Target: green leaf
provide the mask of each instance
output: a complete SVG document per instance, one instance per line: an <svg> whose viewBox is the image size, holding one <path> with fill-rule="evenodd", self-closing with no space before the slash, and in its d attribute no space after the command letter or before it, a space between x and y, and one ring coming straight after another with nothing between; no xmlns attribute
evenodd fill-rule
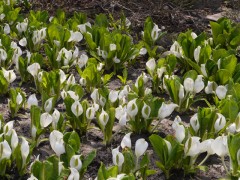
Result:
<svg viewBox="0 0 240 180"><path fill-rule="evenodd" d="M82 167L83 168L85 169L86 168L89 166L96 156L96 150L94 150L88 154L84 159Z"/></svg>
<svg viewBox="0 0 240 180"><path fill-rule="evenodd" d="M235 122L234 121L236 118L238 114L239 110L238 104L237 103L234 99L230 98L225 98L227 99L223 99L220 103L219 107L218 107L221 113L222 114L227 118L229 118L231 122Z"/></svg>
<svg viewBox="0 0 240 180"><path fill-rule="evenodd" d="M222 33L223 29L220 24L216 23L218 22L212 22L211 20L210 25L212 30L213 38L215 45L218 45L218 41L217 40L218 36Z"/></svg>

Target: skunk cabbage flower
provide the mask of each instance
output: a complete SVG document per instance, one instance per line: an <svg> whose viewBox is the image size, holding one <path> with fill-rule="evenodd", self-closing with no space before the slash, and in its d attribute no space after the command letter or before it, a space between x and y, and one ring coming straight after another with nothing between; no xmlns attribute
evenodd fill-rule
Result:
<svg viewBox="0 0 240 180"><path fill-rule="evenodd" d="M208 81L208 83L206 87L205 88L205 92L206 94L210 94L214 92L213 87L215 82Z"/></svg>
<svg viewBox="0 0 240 180"><path fill-rule="evenodd" d="M175 41L170 48L170 54L172 54L176 56L177 58L181 58L183 55L183 50L179 43L176 41Z"/></svg>
<svg viewBox="0 0 240 180"><path fill-rule="evenodd" d="M38 106L38 101L35 94L31 94L33 95L30 95L27 101L27 104L28 108L31 108L32 105L34 105Z"/></svg>
<svg viewBox="0 0 240 180"><path fill-rule="evenodd" d="M151 72L149 73L153 73L156 67L156 63L154 58L152 58L148 60L146 64L147 69Z"/></svg>
<svg viewBox="0 0 240 180"><path fill-rule="evenodd" d="M212 148L211 145L213 143L214 139L209 139L205 140L200 143L200 150L201 148L200 153L207 152L209 156L210 155L211 155L215 153Z"/></svg>
<svg viewBox="0 0 240 180"><path fill-rule="evenodd" d="M203 76L202 75L198 75L194 83L194 91L195 93L199 93L204 87L204 83L202 79Z"/></svg>
<svg viewBox="0 0 240 180"><path fill-rule="evenodd" d="M200 140L199 142L200 138L198 137L191 137L186 141L185 145L184 150L186 156L190 156L193 157L200 153Z"/></svg>
<svg viewBox="0 0 240 180"><path fill-rule="evenodd" d="M100 115L99 116L99 120L102 126L105 128L106 124L108 123L109 117L109 116L106 112L106 110L105 112L103 108L102 111Z"/></svg>
<svg viewBox="0 0 240 180"><path fill-rule="evenodd" d="M86 33L86 27L89 26L87 27L91 28L91 26L90 22L86 22L88 23L81 24L77 26L79 29L81 33Z"/></svg>
<svg viewBox="0 0 240 180"><path fill-rule="evenodd" d="M23 162L22 163L24 166L26 164L26 160L29 154L30 150L29 144L28 143L25 138L22 137L21 150L21 154Z"/></svg>
<svg viewBox="0 0 240 180"><path fill-rule="evenodd" d="M175 131L175 137L179 143L183 143L182 142L185 138L185 129L184 125L180 124L182 121L180 117L178 116L176 116L172 125L172 127Z"/></svg>
<svg viewBox="0 0 240 180"><path fill-rule="evenodd" d="M32 64L27 67L27 71L35 78L37 76L39 69L40 71L40 67L39 63L34 63Z"/></svg>
<svg viewBox="0 0 240 180"><path fill-rule="evenodd" d="M23 98L21 94L18 92L16 99L17 106L18 105L19 105L23 102Z"/></svg>
<svg viewBox="0 0 240 180"><path fill-rule="evenodd" d="M106 98L100 95L99 102L99 103L103 108L106 102Z"/></svg>
<svg viewBox="0 0 240 180"><path fill-rule="evenodd" d="M27 29L28 25L28 19L26 19L28 18L24 19L24 21L20 23L21 22L17 22L16 28L21 35L23 31L24 33Z"/></svg>
<svg viewBox="0 0 240 180"><path fill-rule="evenodd" d="M151 89L147 87L144 92L144 95L148 95L152 93L152 90Z"/></svg>
<svg viewBox="0 0 240 180"><path fill-rule="evenodd" d="M201 64L201 71L203 75L203 76L208 77L206 69L206 64Z"/></svg>
<svg viewBox="0 0 240 180"><path fill-rule="evenodd" d="M66 79L66 74L63 72L65 71L63 71L60 69L59 68L60 80L61 85Z"/></svg>
<svg viewBox="0 0 240 180"><path fill-rule="evenodd" d="M6 70L3 68L2 67L2 71L5 78L8 82L8 83L12 83L16 78L16 75L13 70Z"/></svg>
<svg viewBox="0 0 240 180"><path fill-rule="evenodd" d="M80 78L79 82L81 84L79 85L86 86L87 82L85 78L81 77L83 78Z"/></svg>
<svg viewBox="0 0 240 180"><path fill-rule="evenodd" d="M131 148L131 138L130 137L131 133L127 133L129 134L126 134L123 138L121 142L121 145L122 149L126 148L127 146L130 150Z"/></svg>
<svg viewBox="0 0 240 180"><path fill-rule="evenodd" d="M90 120L92 120L95 116L95 111L94 107L89 107L88 109L87 107L86 114L86 118Z"/></svg>
<svg viewBox="0 0 240 180"><path fill-rule="evenodd" d="M144 101L144 105L142 109L142 115L144 119L148 119L150 115L151 110L150 106L148 106Z"/></svg>
<svg viewBox="0 0 240 180"><path fill-rule="evenodd" d="M216 88L216 93L217 97L221 100L225 98L227 93L227 88L224 86L221 85Z"/></svg>
<svg viewBox="0 0 240 180"><path fill-rule="evenodd" d="M14 121L10 121L4 125L3 130L4 135L9 136L11 135L13 127Z"/></svg>
<svg viewBox="0 0 240 180"><path fill-rule="evenodd" d="M184 81L184 87L187 93L188 92L193 92L194 90L194 80L191 78L186 78Z"/></svg>
<svg viewBox="0 0 240 180"><path fill-rule="evenodd" d="M53 130L50 134L49 139L51 147L57 155L58 157L62 154L65 153L65 148L63 138L63 134L60 132L56 130Z"/></svg>
<svg viewBox="0 0 240 180"><path fill-rule="evenodd" d="M76 83L76 82L75 78L73 74L71 74L67 80L66 84L67 82L67 85L72 85Z"/></svg>
<svg viewBox="0 0 240 180"><path fill-rule="evenodd" d="M99 63L97 66L97 70L100 71L101 71L104 66L104 64L103 63Z"/></svg>
<svg viewBox="0 0 240 180"><path fill-rule="evenodd" d="M159 79L162 79L162 76L165 71L166 73L166 67L162 67L157 69L157 74Z"/></svg>
<svg viewBox="0 0 240 180"><path fill-rule="evenodd" d="M180 86L178 96L181 101L183 99L185 95L184 94L184 88L182 84L180 84Z"/></svg>
<svg viewBox="0 0 240 180"><path fill-rule="evenodd" d="M215 130L216 133L220 131L222 129L223 129L226 124L226 119L222 114L218 113L217 112L218 117L216 121L215 122L214 126Z"/></svg>
<svg viewBox="0 0 240 180"><path fill-rule="evenodd" d="M198 46L194 51L194 58L197 63L199 63L200 54L201 50L201 46Z"/></svg>
<svg viewBox="0 0 240 180"><path fill-rule="evenodd" d="M77 32L70 31L71 36L70 37L68 41L69 42L80 42L83 38L83 36L80 32L76 31Z"/></svg>
<svg viewBox="0 0 240 180"><path fill-rule="evenodd" d="M67 92L67 93L73 100L78 101L79 99L79 98L78 94L74 91L70 91L72 90L68 91Z"/></svg>
<svg viewBox="0 0 240 180"><path fill-rule="evenodd" d="M27 41L25 37L23 38L19 41L19 44L23 47L25 47L27 45Z"/></svg>
<svg viewBox="0 0 240 180"><path fill-rule="evenodd" d="M158 112L158 115L159 119L163 119L171 115L171 114L178 105L173 103L167 104L164 103L166 102L163 102Z"/></svg>
<svg viewBox="0 0 240 180"><path fill-rule="evenodd" d="M31 176L26 180L38 180L32 173Z"/></svg>
<svg viewBox="0 0 240 180"><path fill-rule="evenodd" d="M198 119L198 114L197 113L193 115L190 120L190 124L193 129L195 132L196 133L197 133L200 127L200 125Z"/></svg>
<svg viewBox="0 0 240 180"><path fill-rule="evenodd" d="M216 153L218 156L223 157L228 154L227 136L219 136L212 142L211 147L213 149L214 153Z"/></svg>
<svg viewBox="0 0 240 180"><path fill-rule="evenodd" d="M59 111L56 109L55 109L52 115L52 123L53 129L57 129L57 126L61 115Z"/></svg>
<svg viewBox="0 0 240 180"><path fill-rule="evenodd" d="M69 175L67 180L79 180L80 178L80 176L78 170L77 170L74 168L69 168L71 172L70 175Z"/></svg>
<svg viewBox="0 0 240 180"><path fill-rule="evenodd" d="M11 146L13 152L17 146L19 141L16 131L14 129L10 130L12 131L11 136Z"/></svg>
<svg viewBox="0 0 240 180"><path fill-rule="evenodd" d="M1 149L0 157L0 161L6 158L6 159L10 159L10 157L12 153L12 151L7 141L5 140L1 142L0 143L0 151Z"/></svg>
<svg viewBox="0 0 240 180"><path fill-rule="evenodd" d="M71 109L71 110L76 117L78 117L83 113L83 109L81 103L80 105L79 101L76 101L72 104Z"/></svg>
<svg viewBox="0 0 240 180"><path fill-rule="evenodd" d="M64 90L61 91L61 96L63 100L68 96L67 92Z"/></svg>
<svg viewBox="0 0 240 180"><path fill-rule="evenodd" d="M42 128L44 128L51 124L53 120L52 114L51 116L48 112L44 112L46 113L41 114L40 119L40 124Z"/></svg>
<svg viewBox="0 0 240 180"><path fill-rule="evenodd" d="M140 55L144 55L147 54L147 49L145 48L141 48L139 52Z"/></svg>
<svg viewBox="0 0 240 180"><path fill-rule="evenodd" d="M161 29L159 29L158 24L157 26L154 22L154 26L151 32L151 36L153 41L156 41L157 40L159 36L159 32L161 32Z"/></svg>
<svg viewBox="0 0 240 180"><path fill-rule="evenodd" d="M80 68L84 67L87 63L88 59L88 56L86 54L82 54L81 53L80 58L79 57L76 63L77 63L77 64Z"/></svg>
<svg viewBox="0 0 240 180"><path fill-rule="evenodd" d="M233 123L231 124L227 127L226 131L232 134L234 134L236 131L236 125L237 124Z"/></svg>
<svg viewBox="0 0 240 180"><path fill-rule="evenodd" d="M110 44L109 47L110 52L111 51L115 51L117 48L116 44Z"/></svg>
<svg viewBox="0 0 240 180"><path fill-rule="evenodd" d="M5 50L1 48L0 49L0 61L5 61L7 58L7 54Z"/></svg>
<svg viewBox="0 0 240 180"><path fill-rule="evenodd" d="M164 139L165 145L166 143L168 150L169 155L170 154L172 150L172 146L170 142Z"/></svg>
<svg viewBox="0 0 240 180"><path fill-rule="evenodd" d="M53 107L51 106L53 106L53 102L51 101L53 101L53 97L51 98L50 98L46 101L44 105L44 109L46 112L50 112L51 111Z"/></svg>
<svg viewBox="0 0 240 180"><path fill-rule="evenodd" d="M135 147L135 154L137 158L137 159L144 154L148 147L148 143L144 140L146 139L140 138L142 139L138 139L136 142Z"/></svg>
<svg viewBox="0 0 240 180"><path fill-rule="evenodd" d="M80 155L73 155L71 158L70 162L70 166L71 168L75 168L76 170L80 171L82 167L82 162L80 158Z"/></svg>
<svg viewBox="0 0 240 180"><path fill-rule="evenodd" d="M195 39L197 38L197 34L193 32L191 32L191 36L194 40Z"/></svg>
<svg viewBox="0 0 240 180"><path fill-rule="evenodd" d="M98 91L99 90L95 88L91 94L90 96L95 103L97 103L99 101L100 95Z"/></svg>
<svg viewBox="0 0 240 180"><path fill-rule="evenodd" d="M9 24L5 24L4 29L4 34L10 34L11 29L10 28Z"/></svg>
<svg viewBox="0 0 240 180"><path fill-rule="evenodd" d="M125 113L120 117L119 122L120 125L122 126L126 126L127 122L128 121L129 121L127 114L127 112L123 112Z"/></svg>
<svg viewBox="0 0 240 180"><path fill-rule="evenodd" d="M130 117L133 118L137 115L138 111L138 107L136 103L137 98L136 100L136 98L128 102L127 107L127 112Z"/></svg>
<svg viewBox="0 0 240 180"><path fill-rule="evenodd" d="M111 90L109 94L109 97L108 97L111 102L112 103L116 102L118 98L118 95L119 91Z"/></svg>
<svg viewBox="0 0 240 180"><path fill-rule="evenodd" d="M112 154L113 164L118 166L121 171L122 165L124 162L124 157L122 153L120 152L119 151L119 145L118 147L112 150Z"/></svg>

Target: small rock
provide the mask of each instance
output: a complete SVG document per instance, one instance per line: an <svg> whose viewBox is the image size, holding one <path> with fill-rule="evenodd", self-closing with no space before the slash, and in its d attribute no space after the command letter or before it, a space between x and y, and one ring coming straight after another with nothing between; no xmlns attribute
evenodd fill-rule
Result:
<svg viewBox="0 0 240 180"><path fill-rule="evenodd" d="M224 16L223 15L222 13L216 13L218 14L208 15L207 14L206 19L213 21L216 21Z"/></svg>

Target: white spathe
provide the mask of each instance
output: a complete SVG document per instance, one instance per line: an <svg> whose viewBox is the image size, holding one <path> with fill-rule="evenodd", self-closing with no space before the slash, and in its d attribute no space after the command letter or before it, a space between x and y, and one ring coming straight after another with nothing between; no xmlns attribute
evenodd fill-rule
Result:
<svg viewBox="0 0 240 180"><path fill-rule="evenodd" d="M216 153L218 156L223 157L228 154L227 140L227 136L219 136L212 142L211 147L213 149L214 153Z"/></svg>
<svg viewBox="0 0 240 180"><path fill-rule="evenodd" d="M46 113L41 114L40 119L40 124L42 128L46 128L48 126L52 123L53 119L52 114L51 116L48 112L44 112Z"/></svg>
<svg viewBox="0 0 240 180"><path fill-rule="evenodd" d="M119 91L113 90L111 90L108 97L111 102L112 103L116 102L118 98L118 95Z"/></svg>
<svg viewBox="0 0 240 180"><path fill-rule="evenodd" d="M144 140L146 139L141 138L137 140L135 146L135 154L137 158L138 158L144 154L148 147L148 143Z"/></svg>
<svg viewBox="0 0 240 180"><path fill-rule="evenodd" d="M38 106L38 101L36 97L36 94L31 94L33 95L30 95L27 101L27 107L30 108L31 108L32 105Z"/></svg>
<svg viewBox="0 0 240 180"><path fill-rule="evenodd" d="M167 104L166 105L164 101L159 109L158 114L159 119L163 119L171 115L175 108L179 106L178 105L173 103Z"/></svg>
<svg viewBox="0 0 240 180"><path fill-rule="evenodd" d="M75 101L71 106L71 110L73 114L77 117L78 117L83 113L83 109L82 106L79 101Z"/></svg>
<svg viewBox="0 0 240 180"><path fill-rule="evenodd" d="M5 78L8 82L8 83L12 83L16 78L16 75L13 70L6 70L3 68L2 67L2 71Z"/></svg>
<svg viewBox="0 0 240 180"><path fill-rule="evenodd" d="M22 138L21 149L22 163L23 167L26 163L26 160L30 152L30 148L28 143L26 139L23 137Z"/></svg>
<svg viewBox="0 0 240 180"><path fill-rule="evenodd" d="M197 113L193 115L190 120L190 124L193 129L195 132L196 133L197 133L200 127L200 125L198 119L198 114Z"/></svg>
<svg viewBox="0 0 240 180"><path fill-rule="evenodd" d="M218 116L217 121L216 119L214 126L216 134L217 133L222 129L225 127L226 123L226 119L222 114L218 113L217 114Z"/></svg>
<svg viewBox="0 0 240 180"><path fill-rule="evenodd" d="M217 97L221 100L225 98L227 93L227 88L225 86L221 85L216 88L216 93Z"/></svg>
<svg viewBox="0 0 240 180"><path fill-rule="evenodd" d="M69 175L67 180L79 180L80 178L80 176L78 170L77 170L74 168L69 168L71 172L70 175Z"/></svg>
<svg viewBox="0 0 240 180"><path fill-rule="evenodd" d="M136 98L128 102L127 107L127 112L130 117L133 118L137 115L138 111L138 107L136 103L137 98L136 100Z"/></svg>
<svg viewBox="0 0 240 180"><path fill-rule="evenodd" d="M52 109L53 107L53 97L49 98L44 104L44 110L49 113Z"/></svg>
<svg viewBox="0 0 240 180"><path fill-rule="evenodd" d="M200 152L200 138L198 137L192 136L194 137L191 137L187 140L185 144L184 151L186 156L190 156L193 157L199 154Z"/></svg>
<svg viewBox="0 0 240 180"><path fill-rule="evenodd" d="M7 141L5 140L1 142L0 143L0 147L1 151L0 156L0 162L1 160L7 158L5 159L10 159L10 157L12 153L12 151Z"/></svg>
<svg viewBox="0 0 240 180"><path fill-rule="evenodd" d="M82 167L82 162L80 158L80 155L73 155L71 158L70 163L70 167L73 168L78 169L76 170L80 171Z"/></svg>
<svg viewBox="0 0 240 180"><path fill-rule="evenodd" d="M151 72L149 73L153 73L156 67L156 62L154 58L151 58L147 61L146 65L147 69Z"/></svg>
<svg viewBox="0 0 240 180"><path fill-rule="evenodd" d="M59 158L61 154L65 153L65 148L63 138L63 134L60 132L56 130L53 130L50 134L49 139L51 147L57 155Z"/></svg>
<svg viewBox="0 0 240 180"><path fill-rule="evenodd" d="M99 120L101 124L103 127L104 129L107 123L108 123L109 117L109 116L106 112L106 110L105 112L103 108L102 111L100 115L99 116Z"/></svg>
<svg viewBox="0 0 240 180"><path fill-rule="evenodd" d="M123 138L121 142L121 145L122 149L126 148L126 147L130 149L131 149L131 140L130 135L131 137L131 132L129 133L127 133Z"/></svg>
<svg viewBox="0 0 240 180"><path fill-rule="evenodd" d="M150 115L151 111L150 105L149 107L144 101L144 103L141 113L142 113L142 117L145 119L148 119Z"/></svg>
<svg viewBox="0 0 240 180"><path fill-rule="evenodd" d="M40 63L34 63L32 64L27 67L27 71L35 78L38 74L38 73L41 68L39 64Z"/></svg>

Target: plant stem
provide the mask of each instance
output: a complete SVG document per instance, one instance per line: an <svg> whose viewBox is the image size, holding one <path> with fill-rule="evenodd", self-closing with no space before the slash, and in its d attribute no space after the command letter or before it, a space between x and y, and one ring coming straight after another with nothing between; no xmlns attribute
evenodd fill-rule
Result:
<svg viewBox="0 0 240 180"><path fill-rule="evenodd" d="M139 157L136 157L136 158L135 171L137 171L138 167L138 165Z"/></svg>
<svg viewBox="0 0 240 180"><path fill-rule="evenodd" d="M228 175L229 173L229 172L226 165L224 160L224 156L222 156L221 159L222 162L225 170Z"/></svg>
<svg viewBox="0 0 240 180"><path fill-rule="evenodd" d="M198 166L200 166L208 159L209 155L208 153L205 158L200 162Z"/></svg>
<svg viewBox="0 0 240 180"><path fill-rule="evenodd" d="M157 127L160 123L162 119L159 119L158 123L154 126L150 133L153 133Z"/></svg>

